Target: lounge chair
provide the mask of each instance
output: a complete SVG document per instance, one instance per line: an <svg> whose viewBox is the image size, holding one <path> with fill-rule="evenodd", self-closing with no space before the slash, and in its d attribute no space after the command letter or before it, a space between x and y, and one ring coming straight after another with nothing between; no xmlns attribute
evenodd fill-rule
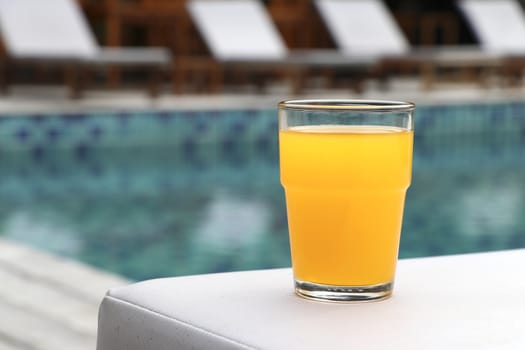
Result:
<svg viewBox="0 0 525 350"><path fill-rule="evenodd" d="M316 5L325 24L337 46L343 53L351 55L356 53L382 57L386 55L402 55L410 53L410 45L397 25L394 19L382 1L370 0L315 0Z"/></svg>
<svg viewBox="0 0 525 350"><path fill-rule="evenodd" d="M481 47L486 52L496 54L504 57L503 73L505 77L522 79L522 72L525 66L525 15L522 7L518 1L512 0L459 0L457 4L471 28Z"/></svg>
<svg viewBox="0 0 525 350"><path fill-rule="evenodd" d="M258 0L190 0L187 5L190 14L198 30L203 38L216 62L225 69L248 69L252 71L257 69L272 70L286 74L291 77L295 92L299 91L303 84L302 78L306 72L315 69L327 69L350 70L359 75L365 74L376 61L365 55L343 56L340 52L320 50L303 50L289 51L262 3ZM358 88L362 77L358 78L354 87Z"/></svg>
<svg viewBox="0 0 525 350"><path fill-rule="evenodd" d="M6 91L9 71L13 69L15 65L39 63L62 66L68 69L71 94L74 98L80 95L84 76L83 72L88 68L113 66L126 67L139 67L148 68L151 74L150 94L157 95L161 71L171 64L171 56L168 50L161 48L101 48L96 42L95 38L75 0L0 0L0 28L7 56L4 64L1 84L2 89Z"/></svg>
<svg viewBox="0 0 525 350"><path fill-rule="evenodd" d="M474 34L478 40L482 49L491 52L497 52L503 54L516 54L521 55L525 54L525 16L521 6L516 0L462 0L457 2L458 6L464 15Z"/></svg>
<svg viewBox="0 0 525 350"><path fill-rule="evenodd" d="M473 67L478 68L494 67L500 64L499 56L483 52L477 48L459 46L455 47L430 48L418 49L412 48L384 3L380 0L315 0L315 3L324 22L339 49L345 54L351 55L360 54L375 57L382 62L378 75L383 79L393 70L414 70L420 72L423 78L423 83L426 88L431 88L435 79L436 70L444 68L466 70Z"/></svg>

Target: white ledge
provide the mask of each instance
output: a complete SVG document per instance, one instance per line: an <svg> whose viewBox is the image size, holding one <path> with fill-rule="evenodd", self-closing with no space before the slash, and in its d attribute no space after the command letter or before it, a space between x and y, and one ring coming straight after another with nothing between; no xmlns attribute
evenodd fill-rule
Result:
<svg viewBox="0 0 525 350"><path fill-rule="evenodd" d="M279 269L192 276L152 280L110 290L100 306L98 336L98 350L141 349L383 349L525 349L525 272L525 249L496 252L403 260L399 262L393 297L385 301L361 304L333 304L308 301L294 295L291 269Z"/></svg>

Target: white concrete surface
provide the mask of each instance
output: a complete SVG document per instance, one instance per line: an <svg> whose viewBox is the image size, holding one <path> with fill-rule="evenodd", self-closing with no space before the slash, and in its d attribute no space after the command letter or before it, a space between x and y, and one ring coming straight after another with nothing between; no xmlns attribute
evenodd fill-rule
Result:
<svg viewBox="0 0 525 350"><path fill-rule="evenodd" d="M130 283L123 278L99 271L79 263L49 255L10 241L0 239L0 350L7 349L35 350L68 349L82 350L95 348L98 306L108 288Z"/></svg>

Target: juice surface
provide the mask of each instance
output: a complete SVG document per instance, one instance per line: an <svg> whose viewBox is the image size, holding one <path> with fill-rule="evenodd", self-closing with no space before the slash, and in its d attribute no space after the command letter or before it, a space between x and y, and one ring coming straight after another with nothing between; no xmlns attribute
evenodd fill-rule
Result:
<svg viewBox="0 0 525 350"><path fill-rule="evenodd" d="M292 255L295 278L304 281L336 285L370 285L389 282L393 280L397 258L405 195L411 179L413 138L413 133L402 128L381 126L321 126L294 127L280 132L280 148L281 182L285 188Z"/></svg>

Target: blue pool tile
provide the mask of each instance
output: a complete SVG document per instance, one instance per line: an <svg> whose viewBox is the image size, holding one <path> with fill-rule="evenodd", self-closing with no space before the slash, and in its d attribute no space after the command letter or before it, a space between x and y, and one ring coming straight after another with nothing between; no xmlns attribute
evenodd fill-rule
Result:
<svg viewBox="0 0 525 350"><path fill-rule="evenodd" d="M52 164L47 167L47 173L49 177L55 179L55 180L59 180L62 175L60 168L55 165Z"/></svg>
<svg viewBox="0 0 525 350"><path fill-rule="evenodd" d="M207 121L199 119L200 120L196 120L194 127L194 131L195 131L200 134L207 132L209 128L209 124Z"/></svg>
<svg viewBox="0 0 525 350"><path fill-rule="evenodd" d="M131 117L130 113L128 112L121 112L117 114L117 117L119 122L122 126L126 126L129 124Z"/></svg>
<svg viewBox="0 0 525 350"><path fill-rule="evenodd" d="M29 130L25 128L21 128L17 130L15 134L16 139L21 142L26 142L31 136L31 134Z"/></svg>
<svg viewBox="0 0 525 350"><path fill-rule="evenodd" d="M231 127L232 131L239 134L243 132L247 129L246 122L244 121L238 120L232 124Z"/></svg>
<svg viewBox="0 0 525 350"><path fill-rule="evenodd" d="M270 143L271 143L268 137L264 136L262 136L258 138L256 142L257 148L260 150L266 150L270 147Z"/></svg>
<svg viewBox="0 0 525 350"><path fill-rule="evenodd" d="M74 153L77 159L80 160L85 160L87 159L89 154L90 148L87 144L81 143L79 144L77 144L74 148Z"/></svg>
<svg viewBox="0 0 525 350"><path fill-rule="evenodd" d="M69 114L66 114L61 116L62 120L66 123L64 124L71 124L80 123L84 121L88 118L88 115L83 113L73 113Z"/></svg>
<svg viewBox="0 0 525 350"><path fill-rule="evenodd" d="M33 123L37 124L41 124L46 121L47 117L44 117L44 116L40 114L37 114L32 116L31 115L30 119Z"/></svg>
<svg viewBox="0 0 525 350"><path fill-rule="evenodd" d="M227 153L232 152L236 147L234 138L228 137L224 139L223 139L221 144L222 146L222 151L226 152Z"/></svg>
<svg viewBox="0 0 525 350"><path fill-rule="evenodd" d="M160 111L155 115L160 122L164 124L168 123L172 121L174 117L174 114L169 111Z"/></svg>
<svg viewBox="0 0 525 350"><path fill-rule="evenodd" d="M94 177L96 178L100 178L104 173L104 169L98 164L92 164L90 168L89 169L90 174Z"/></svg>
<svg viewBox="0 0 525 350"><path fill-rule="evenodd" d="M184 111L182 114L183 118L187 119L191 119L190 120L195 118L198 114L197 112L193 111Z"/></svg>
<svg viewBox="0 0 525 350"><path fill-rule="evenodd" d="M43 146L39 145L36 145L32 147L32 151L31 149L33 159L37 161L41 161L44 158L45 154L45 150Z"/></svg>
<svg viewBox="0 0 525 350"><path fill-rule="evenodd" d="M96 125L92 126L89 132L90 135L92 140L98 141L101 137L103 135L104 131L99 125Z"/></svg>
<svg viewBox="0 0 525 350"><path fill-rule="evenodd" d="M196 147L195 142L191 139L187 139L182 143L183 149L183 151L185 155L193 155Z"/></svg>
<svg viewBox="0 0 525 350"><path fill-rule="evenodd" d="M259 111L254 109L249 109L244 112L247 118L252 119L259 117L260 115Z"/></svg>
<svg viewBox="0 0 525 350"><path fill-rule="evenodd" d="M208 113L211 118L215 118L215 119L223 117L224 113L222 110L210 110Z"/></svg>
<svg viewBox="0 0 525 350"><path fill-rule="evenodd" d="M62 135L62 131L56 128L49 128L47 131L47 136L48 140L52 143L56 142L60 137Z"/></svg>

